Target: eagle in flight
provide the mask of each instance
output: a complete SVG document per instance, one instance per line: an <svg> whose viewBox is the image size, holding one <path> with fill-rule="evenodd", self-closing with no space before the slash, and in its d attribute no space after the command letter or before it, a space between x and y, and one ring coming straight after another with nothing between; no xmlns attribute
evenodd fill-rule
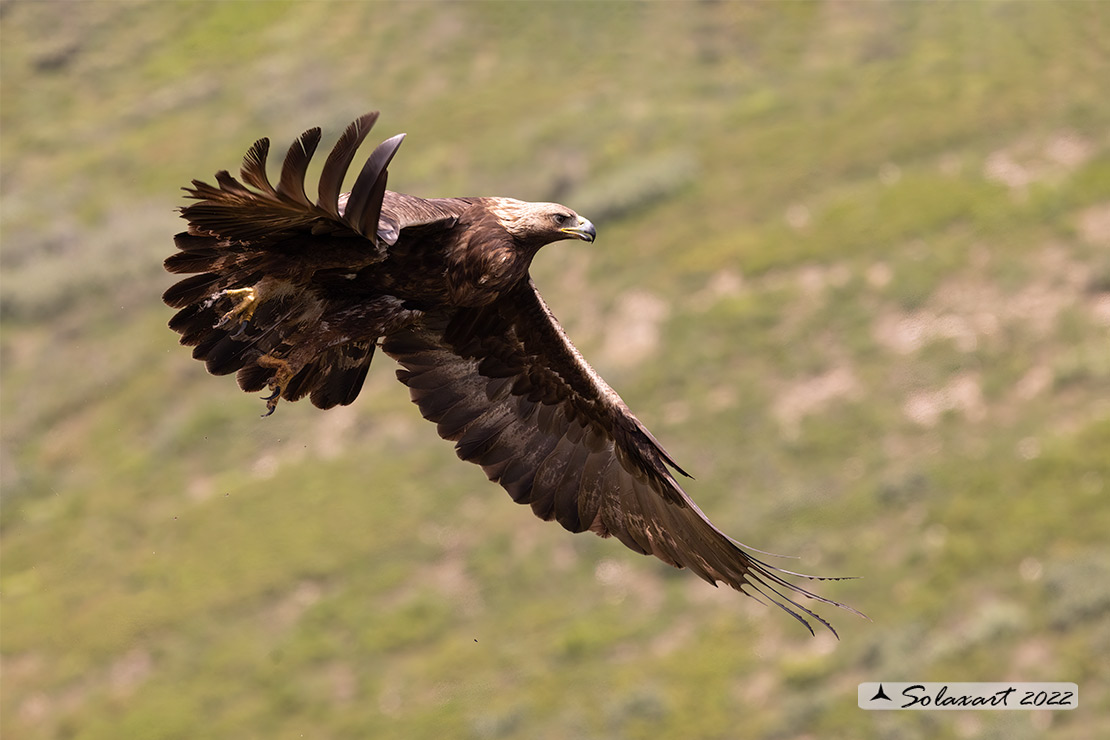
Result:
<svg viewBox="0 0 1110 740"><path fill-rule="evenodd" d="M315 204L305 194L306 169L322 137L319 127L305 132L289 147L276 188L265 173L269 139L261 138L246 152L239 181L224 170L215 175L217 186L194 180L186 192L195 202L180 210L189 227L174 238L178 251L164 261L168 272L191 275L165 291L164 302L178 311L168 324L213 375L235 374L244 392L268 391L268 416L282 399L293 402L305 396L321 409L352 403L359 393L377 347L400 364L397 375L426 419L436 423L440 437L453 441L458 457L477 464L517 502L570 531L615 537L631 549L780 606L813 632L807 617L834 628L796 599L802 596L851 610L791 583L785 576L810 577L764 564L715 527L681 488L674 474L687 475L575 348L533 284L528 269L539 248L562 239L595 240L595 225L563 205L493 197L421 198L386 190L387 168L405 135L391 137L371 152L348 194L340 189L353 157L379 115L376 111L360 117L346 129L323 165Z"/></svg>

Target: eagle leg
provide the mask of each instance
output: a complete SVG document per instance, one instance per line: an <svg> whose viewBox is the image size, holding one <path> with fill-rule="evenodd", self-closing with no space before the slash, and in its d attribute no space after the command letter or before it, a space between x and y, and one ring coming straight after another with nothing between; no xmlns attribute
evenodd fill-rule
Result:
<svg viewBox="0 0 1110 740"><path fill-rule="evenodd" d="M239 299L233 308L224 314L216 324L216 328L225 328L234 324L244 324L252 318L258 306L258 294L254 287L224 290L222 295L234 299Z"/></svg>
<svg viewBox="0 0 1110 740"><path fill-rule="evenodd" d="M273 414L280 399L282 390L297 372L291 364L284 359L278 358L271 355L263 355L256 360L257 364L263 367L272 368L276 371L269 381L268 386L272 391L271 395L263 398L266 402L267 413L262 416L267 417Z"/></svg>

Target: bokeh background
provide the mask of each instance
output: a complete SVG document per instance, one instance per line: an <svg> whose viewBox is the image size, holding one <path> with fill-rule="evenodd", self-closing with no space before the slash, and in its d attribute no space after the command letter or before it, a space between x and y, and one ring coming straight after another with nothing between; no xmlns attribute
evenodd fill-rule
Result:
<svg viewBox="0 0 1110 740"><path fill-rule="evenodd" d="M1110 3L734 3L4 2L0 3L2 95L2 529L0 734L7 738L833 738L1110 737L1110 219ZM817 585L871 618L822 608L841 634L811 636L783 613L607 542L538 521L454 453L419 416L382 355L355 405L323 413L301 402L260 420L263 403L196 364L165 325L172 312L160 303L183 184L236 166L253 139L270 135L279 151L306 127L324 126L326 147L358 113L384 111L372 138L410 134L391 168L391 188L426 196L493 194L564 202L598 223L598 242L553 245L538 256L533 275L579 347L696 480L687 489L721 528L754 547L795 556L784 568L860 579ZM855 685L869 680L1077 681L1081 708L1070 712L861 712Z"/></svg>

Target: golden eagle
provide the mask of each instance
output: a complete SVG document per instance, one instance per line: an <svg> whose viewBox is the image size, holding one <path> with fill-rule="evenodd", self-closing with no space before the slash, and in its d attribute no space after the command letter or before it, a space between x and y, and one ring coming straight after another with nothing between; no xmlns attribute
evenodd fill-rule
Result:
<svg viewBox="0 0 1110 740"><path fill-rule="evenodd" d="M269 390L268 413L283 399L294 401L306 396L320 409L351 403L358 396L377 346L403 366L397 373L422 413L455 448L459 458L476 463L516 501L571 531L613 536L636 551L777 604L813 631L803 614L832 626L793 598L799 595L846 608L799 587L782 576L805 576L764 564L715 527L680 487L671 471L687 475L574 347L528 276L531 260L543 245L570 238L593 242L595 226L566 206L494 197L425 199L386 190L387 168L405 135L392 137L374 149L347 194L339 192L350 163L379 115L375 112L359 117L345 131L323 165L315 204L305 195L306 168L322 136L319 127L305 132L289 147L276 188L265 174L269 139L260 139L247 152L241 170L242 183L223 170L216 174L217 187L195 180L186 193L197 202L181 209L189 228L174 238L179 251L164 261L168 272L192 274L165 291L164 302L179 310L169 323L213 375L234 373L243 391Z"/></svg>

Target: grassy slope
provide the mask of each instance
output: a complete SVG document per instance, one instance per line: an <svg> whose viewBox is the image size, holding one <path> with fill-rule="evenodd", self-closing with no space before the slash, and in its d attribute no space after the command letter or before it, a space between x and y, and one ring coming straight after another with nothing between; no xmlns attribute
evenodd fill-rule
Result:
<svg viewBox="0 0 1110 740"><path fill-rule="evenodd" d="M776 736L1094 737L1110 730L1106 671L1092 656L1108 653L1110 393L1110 108L1102 83L1110 69L1110 12L1098 4L867 5L863 4L546 5L63 3L2 4L3 185L3 539L0 734L25 737L717 737ZM590 536L572 537L515 506L475 468L461 465L410 405L383 358L355 406L323 414L301 403L260 421L260 402L203 373L165 328L160 260L169 252L179 185L233 164L256 135L283 143L313 124L331 133L370 106L383 109L382 135L409 132L390 185L422 195L485 193L561 199L600 222L599 244L556 246L537 259L536 279L582 349L697 479L689 490L725 530L758 547L800 554L797 570L865 576L819 589L868 613L872 623L827 610L843 639L811 638L784 616ZM1083 706L1073 713L864 713L855 708L855 683L876 680L1076 680ZM648 339L620 335L621 317Z"/></svg>

